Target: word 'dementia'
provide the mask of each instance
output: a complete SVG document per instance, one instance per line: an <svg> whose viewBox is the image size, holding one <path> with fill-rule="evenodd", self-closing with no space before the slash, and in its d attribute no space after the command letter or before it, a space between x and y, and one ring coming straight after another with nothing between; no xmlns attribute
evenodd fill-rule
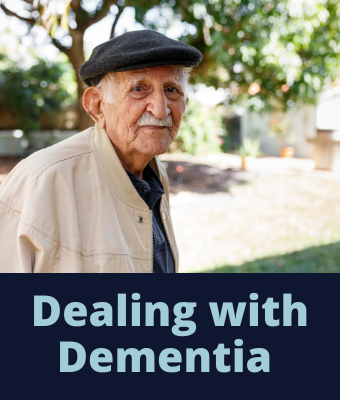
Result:
<svg viewBox="0 0 340 400"><path fill-rule="evenodd" d="M145 372L155 372L155 354L153 350L149 348L143 348L140 350L133 348L124 349L122 348L117 348L116 355L116 360L117 372L126 372L127 357L131 362L131 372L141 372L141 367L142 357L144 358ZM74 372L78 371L85 365L86 359L86 350L82 345L76 342L60 342L60 372ZM225 348L225 344L218 344L217 348L212 352L215 359L214 363L217 371L223 373L234 371L235 372L243 372L244 358L244 352L242 348L235 348L232 355L230 348ZM208 350L204 348L187 348L185 354L185 372L210 372L211 358ZM159 353L158 360L158 365L162 371L170 373L180 372L183 359L181 352L177 349L173 348L166 348ZM97 372L103 373L112 371L113 355L111 351L105 348L97 348L90 355L89 360L91 368ZM269 372L269 353L266 349L260 348L250 349L249 353L252 357L247 362L247 369L251 372ZM77 354L77 360L75 364L69 365L69 350L75 350ZM200 361L200 369L196 371L195 366L196 356ZM235 339L235 346L242 346L244 342L240 339ZM225 357L230 355L234 356L229 359Z"/></svg>

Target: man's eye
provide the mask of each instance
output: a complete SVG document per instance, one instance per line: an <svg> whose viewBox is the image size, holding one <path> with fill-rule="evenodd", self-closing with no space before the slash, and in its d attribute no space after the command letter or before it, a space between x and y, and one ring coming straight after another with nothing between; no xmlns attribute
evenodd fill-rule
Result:
<svg viewBox="0 0 340 400"><path fill-rule="evenodd" d="M137 92L141 92L142 90L142 86L137 86L133 88L133 91Z"/></svg>
<svg viewBox="0 0 340 400"><path fill-rule="evenodd" d="M172 93L177 92L177 89L173 87L170 87L166 89L166 91Z"/></svg>

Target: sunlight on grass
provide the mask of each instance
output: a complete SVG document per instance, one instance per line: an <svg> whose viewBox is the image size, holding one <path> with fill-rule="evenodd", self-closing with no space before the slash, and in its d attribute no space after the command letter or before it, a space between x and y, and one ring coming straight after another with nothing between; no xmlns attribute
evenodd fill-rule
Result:
<svg viewBox="0 0 340 400"><path fill-rule="evenodd" d="M340 259L338 258L340 237L340 186L338 181L316 176L274 174L259 177L248 185L234 187L229 194L218 194L192 197L192 201L174 210L174 223L176 236L180 252L180 272L201 272L205 271L232 272L310 272L315 271L340 272Z"/></svg>
<svg viewBox="0 0 340 400"><path fill-rule="evenodd" d="M316 246L308 248L304 250L278 256L268 257L244 263L243 265L237 266L218 264L205 270L199 272L226 273L280 273L326 273L340 272L340 242L322 246Z"/></svg>

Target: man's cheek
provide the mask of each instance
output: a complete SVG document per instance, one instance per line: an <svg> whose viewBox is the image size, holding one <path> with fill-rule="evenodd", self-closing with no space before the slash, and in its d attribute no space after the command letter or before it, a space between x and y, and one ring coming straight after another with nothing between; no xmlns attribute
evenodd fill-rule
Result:
<svg viewBox="0 0 340 400"><path fill-rule="evenodd" d="M171 142L176 138L178 131L178 129L174 127L170 128L170 134Z"/></svg>
<svg viewBox="0 0 340 400"><path fill-rule="evenodd" d="M141 116L145 110L146 105L145 105L143 100L141 100L129 99L126 104L126 111L129 116L131 121L136 122Z"/></svg>
<svg viewBox="0 0 340 400"><path fill-rule="evenodd" d="M145 109L141 103L135 100L130 100L128 104L127 105L127 109L126 113L127 117L127 126L130 132L135 136L139 128L138 123L139 118L141 117Z"/></svg>

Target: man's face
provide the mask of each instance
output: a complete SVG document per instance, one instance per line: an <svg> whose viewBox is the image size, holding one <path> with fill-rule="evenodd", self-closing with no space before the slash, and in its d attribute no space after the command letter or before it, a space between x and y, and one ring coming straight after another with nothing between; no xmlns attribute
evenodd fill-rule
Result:
<svg viewBox="0 0 340 400"><path fill-rule="evenodd" d="M184 82L183 67L171 66L163 66L138 70L119 72L114 74L115 81L114 86L114 104L107 103L102 95L102 109L104 116L106 130L112 142L122 155L130 156L135 155L152 156L164 153L176 136L185 110ZM164 126L156 125L157 123L168 125ZM160 120L167 119L164 121L158 121L153 118Z"/></svg>

